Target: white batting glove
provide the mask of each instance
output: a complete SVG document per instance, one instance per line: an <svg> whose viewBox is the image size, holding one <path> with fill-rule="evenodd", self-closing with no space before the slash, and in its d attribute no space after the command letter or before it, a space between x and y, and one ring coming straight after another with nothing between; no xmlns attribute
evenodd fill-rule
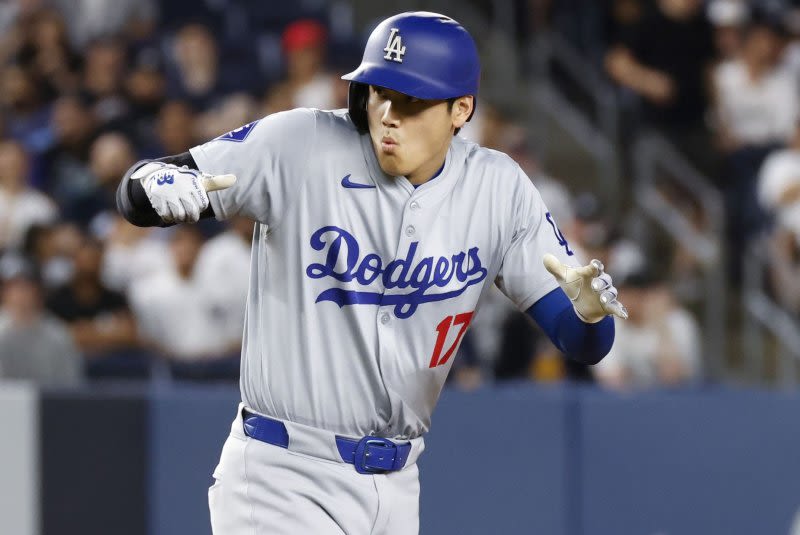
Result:
<svg viewBox="0 0 800 535"><path fill-rule="evenodd" d="M165 223L196 222L200 219L200 215L209 205L208 192L228 188L236 182L236 177L230 174L216 175L201 172L197 170L156 161L145 164L132 174L131 179L139 179L150 202L156 212Z"/></svg>
<svg viewBox="0 0 800 535"><path fill-rule="evenodd" d="M606 315L614 315L624 319L628 319L628 313L625 307L617 298L617 289L613 286L611 276L605 273L603 263L594 258L588 265L576 268L571 267L561 263L553 254L545 254L543 260L545 268L555 277L561 287L572 302L578 316L586 323L596 323L602 320Z"/></svg>

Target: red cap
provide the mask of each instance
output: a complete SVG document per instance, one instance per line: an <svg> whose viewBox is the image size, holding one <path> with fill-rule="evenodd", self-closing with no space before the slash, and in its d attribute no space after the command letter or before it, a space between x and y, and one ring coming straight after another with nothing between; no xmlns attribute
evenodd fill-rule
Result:
<svg viewBox="0 0 800 535"><path fill-rule="evenodd" d="M327 33L323 25L315 20L307 19L302 19L294 22L288 25L285 29L282 36L282 43L284 51L289 52L320 45L325 42Z"/></svg>

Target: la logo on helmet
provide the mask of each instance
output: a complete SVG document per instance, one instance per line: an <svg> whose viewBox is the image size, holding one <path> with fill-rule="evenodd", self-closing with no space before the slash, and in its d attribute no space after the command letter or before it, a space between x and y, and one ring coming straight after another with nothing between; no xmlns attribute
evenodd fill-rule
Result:
<svg viewBox="0 0 800 535"><path fill-rule="evenodd" d="M403 61L402 57L405 53L406 47L402 45L401 37L397 28L392 28L384 50L386 53L384 59L402 63Z"/></svg>

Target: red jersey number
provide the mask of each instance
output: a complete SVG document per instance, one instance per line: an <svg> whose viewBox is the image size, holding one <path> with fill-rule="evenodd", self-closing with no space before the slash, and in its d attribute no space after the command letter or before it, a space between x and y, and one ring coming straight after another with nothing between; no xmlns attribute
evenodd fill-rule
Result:
<svg viewBox="0 0 800 535"><path fill-rule="evenodd" d="M471 321L474 312L466 312L452 316L448 316L441 321L436 328L438 335L429 366L431 368L446 364L457 349ZM460 327L454 341L443 355L444 346L450 329L455 327Z"/></svg>

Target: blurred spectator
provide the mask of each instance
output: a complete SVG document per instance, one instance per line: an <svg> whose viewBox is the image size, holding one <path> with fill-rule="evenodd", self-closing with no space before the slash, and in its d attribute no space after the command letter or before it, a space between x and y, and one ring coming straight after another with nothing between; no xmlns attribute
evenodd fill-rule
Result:
<svg viewBox="0 0 800 535"><path fill-rule="evenodd" d="M703 120L707 104L706 84L708 68L713 57L712 31L703 11L702 0L656 0L652 8L612 46L606 57L605 64L609 75L618 83L639 97L645 122L650 126L658 128L697 165L704 169L714 168L709 159L708 133Z"/></svg>
<svg viewBox="0 0 800 535"><path fill-rule="evenodd" d="M645 262L645 252L639 244L616 230L603 214L599 200L593 193L583 192L575 197L572 206L574 213L574 218L565 224L558 221L559 227L565 234L571 247L578 257L587 261L594 258L599 259L603 262L607 272L614 273L616 278L623 279L630 274L640 270Z"/></svg>
<svg viewBox="0 0 800 535"><path fill-rule="evenodd" d="M746 147L770 146L785 143L791 137L800 105L800 86L790 71L781 64L783 39L778 23L764 19L756 19L749 23L745 31L741 52L738 56L719 65L715 70L713 78L716 99L715 108L718 125L719 144L723 151L730 153Z"/></svg>
<svg viewBox="0 0 800 535"><path fill-rule="evenodd" d="M128 111L128 103L122 91L122 85L126 67L126 52L123 42L118 39L105 38L94 41L87 47L84 58L82 89L92 108L94 117L100 126L105 125L112 125L126 117Z"/></svg>
<svg viewBox="0 0 800 535"><path fill-rule="evenodd" d="M226 97L215 107L200 115L197 120L197 136L202 140L212 139L260 118L260 113L256 99L245 93L235 93Z"/></svg>
<svg viewBox="0 0 800 535"><path fill-rule="evenodd" d="M487 101L481 101L476 109L476 114L470 122L466 124L460 135L476 142L485 147L506 152L515 156L524 156L532 159L526 140L527 135L525 129L519 124L515 116L517 110L505 110Z"/></svg>
<svg viewBox="0 0 800 535"><path fill-rule="evenodd" d="M68 331L62 323L48 315L43 308L42 289L31 268L26 266L21 266L15 271L3 274L0 289L0 378L30 380L52 386L66 386L78 384L82 377L81 357L73 343Z"/></svg>
<svg viewBox="0 0 800 535"><path fill-rule="evenodd" d="M719 65L714 74L718 144L724 153L723 174L719 180L725 194L729 248L746 241L764 226L764 216L757 202L756 185L758 172L765 158L771 151L787 142L791 136L800 107L800 85L789 70L781 64L783 37L778 22L760 15L752 19L746 28L740 56ZM733 260L731 273L734 283L740 280L741 264Z"/></svg>
<svg viewBox="0 0 800 535"><path fill-rule="evenodd" d="M96 134L94 117L90 109L76 96L62 96L54 103L51 121L51 126L55 139L55 143L45 156L47 163L47 180L46 189L59 204L67 203L84 194L91 188L92 178L87 163L90 148Z"/></svg>
<svg viewBox="0 0 800 535"><path fill-rule="evenodd" d="M195 269L195 279L213 305L223 311L221 318L225 322L218 325L217 333L220 338L227 339L233 348L241 343L244 320L245 304L249 283L251 247L254 225L253 221L242 216L237 216L228 221L229 229L206 242L199 253Z"/></svg>
<svg viewBox="0 0 800 535"><path fill-rule="evenodd" d="M593 370L601 383L609 388L624 389L660 386L675 386L689 384L700 380L702 371L700 352L700 332L694 317L676 302L668 287L651 272L645 270L631 275L620 284L620 296L628 308L629 320L616 322L616 339L611 351Z"/></svg>
<svg viewBox="0 0 800 535"><path fill-rule="evenodd" d="M218 361L235 354L238 362L238 351L239 341L234 345L221 327L228 323L226 312L208 296L208 289L196 276L196 261L204 240L196 226L177 226L172 229L170 248L175 266L174 270L166 266L150 277L136 277L129 291L129 297L137 323L145 340L169 360L191 364Z"/></svg>
<svg viewBox="0 0 800 535"><path fill-rule="evenodd" d="M537 348L541 341L542 333L535 328L525 314L514 309L507 314L500 328L500 343L493 370L495 379L499 381L520 378L533 379L532 363L534 362Z"/></svg>
<svg viewBox="0 0 800 535"><path fill-rule="evenodd" d="M149 146L155 134L156 124L156 118L166 98L166 85L161 58L158 50L152 47L140 50L134 57L133 65L129 70L124 82L125 93L129 102L129 111L125 131L130 133L137 146Z"/></svg>
<svg viewBox="0 0 800 535"><path fill-rule="evenodd" d="M528 316L512 307L504 317L498 329L497 335L499 344L494 355L492 370L496 381L504 381L522 379L541 383L562 381L568 379L574 381L593 381L592 376L587 365L564 358L563 354L552 344Z"/></svg>
<svg viewBox="0 0 800 535"><path fill-rule="evenodd" d="M286 79L270 91L265 102L265 110L267 114L298 107L308 107L324 109L333 109L346 106L346 102L340 102L337 96L337 84L345 85L336 77L325 71L325 54L327 42L327 33L323 25L314 20L304 19L289 24L284 31L282 37L282 45L286 66Z"/></svg>
<svg viewBox="0 0 800 535"><path fill-rule="evenodd" d="M192 109L185 101L173 100L164 104L159 112L156 124L155 145L147 148L148 153L157 156L180 154L198 143L199 138L195 135L196 125L196 119Z"/></svg>
<svg viewBox="0 0 800 535"><path fill-rule="evenodd" d="M128 139L120 133L106 133L97 138L91 147L89 155L89 167L93 178L92 182L84 192L65 207L64 214L65 218L86 226L100 213L115 210L115 200L116 188L120 178L136 161L136 157L133 147Z"/></svg>
<svg viewBox="0 0 800 535"><path fill-rule="evenodd" d="M24 236L30 226L37 223L48 223L54 221L58 215L58 209L51 199L39 192L30 188L27 184L28 168L28 157L22 145L14 141L0 141L0 249L20 246Z"/></svg>
<svg viewBox="0 0 800 535"><path fill-rule="evenodd" d="M80 65L81 59L73 50L69 42L64 21L60 13L51 9L43 9L30 15L21 27L22 37L17 53L18 62L27 68L43 86L43 90L47 99L51 99L61 93L76 91L79 87L77 72Z"/></svg>
<svg viewBox="0 0 800 535"><path fill-rule="evenodd" d="M109 224L108 233L105 237L107 247L103 258L102 277L103 282L108 288L121 292L126 292L133 280L146 278L161 271L173 269L173 261L163 236L167 231L159 228L137 227L127 223L121 216L115 216Z"/></svg>
<svg viewBox="0 0 800 535"><path fill-rule="evenodd" d="M612 43L627 42L631 33L635 33L637 27L641 22L645 14L646 8L642 0L606 0L606 7L605 34L608 42Z"/></svg>
<svg viewBox="0 0 800 535"><path fill-rule="evenodd" d="M22 252L26 258L30 259L34 263L45 289L49 291L66 283L72 275L74 254L82 241L83 237L79 229L73 224L58 222L52 224L31 226L25 236Z"/></svg>
<svg viewBox="0 0 800 535"><path fill-rule="evenodd" d="M742 34L749 17L749 8L745 0L713 0L708 3L708 17L713 26L713 37L718 61L732 60L738 56L742 45Z"/></svg>
<svg viewBox="0 0 800 535"><path fill-rule="evenodd" d="M183 26L175 35L172 56L174 63L174 69L168 78L168 93L173 98L185 100L198 110L204 110L216 104L232 87L226 87L221 71L218 45L214 36L206 26L194 23Z"/></svg>
<svg viewBox="0 0 800 535"><path fill-rule="evenodd" d="M23 144L28 151L37 156L49 149L53 142L53 135L50 128L50 109L44 105L38 86L30 73L19 65L11 64L0 70L0 116L4 116L5 128L7 135ZM33 178L32 184L36 187L42 187L45 181L42 170L36 169L36 174Z"/></svg>
<svg viewBox="0 0 800 535"><path fill-rule="evenodd" d="M793 135L787 148L772 153L765 161L759 175L758 196L760 201L765 209L775 216L780 225L793 232L800 238L800 114L798 114L795 122Z"/></svg>
<svg viewBox="0 0 800 535"><path fill-rule="evenodd" d="M110 35L125 35L133 39L142 39L152 30L157 13L157 0L51 0L65 16L68 25L71 40L77 47L82 48L94 39L106 37Z"/></svg>
<svg viewBox="0 0 800 535"><path fill-rule="evenodd" d="M16 53L24 37L21 22L30 19L34 14L42 9L46 0L18 0L16 1L4 2L0 3L0 63L4 63L8 59Z"/></svg>
<svg viewBox="0 0 800 535"><path fill-rule="evenodd" d="M800 240L795 232L783 226L776 226L769 238L769 258L768 263L769 283L774 299L783 307L796 316L800 314Z"/></svg>
<svg viewBox="0 0 800 535"><path fill-rule="evenodd" d="M109 375L109 368L116 368L118 373L124 375L137 370L141 376L147 364L132 354L137 345L136 327L124 295L110 290L103 285L100 278L103 250L102 243L86 238L75 253L73 273L70 282L55 290L46 300L47 308L67 324L76 344L87 359L88 375Z"/></svg>
<svg viewBox="0 0 800 535"><path fill-rule="evenodd" d="M758 189L758 197L763 206L777 222L770 238L770 271L773 294L782 305L796 314L800 314L800 117L798 117L793 138L788 148L771 154L766 160L760 173Z"/></svg>
<svg viewBox="0 0 800 535"><path fill-rule="evenodd" d="M800 80L800 5L797 5L787 11L785 17L785 26L790 35L790 40L787 44L784 54L784 65L795 75L796 79Z"/></svg>
<svg viewBox="0 0 800 535"><path fill-rule="evenodd" d="M501 348L504 338L502 327L506 317L510 314L519 312L513 304L494 284L485 295L480 309L473 317L468 331L464 338L465 343L469 339L475 362L463 362L467 365L481 369L481 379L490 380L495 376L494 370L496 361L500 358ZM461 354L453 365L460 366Z"/></svg>

